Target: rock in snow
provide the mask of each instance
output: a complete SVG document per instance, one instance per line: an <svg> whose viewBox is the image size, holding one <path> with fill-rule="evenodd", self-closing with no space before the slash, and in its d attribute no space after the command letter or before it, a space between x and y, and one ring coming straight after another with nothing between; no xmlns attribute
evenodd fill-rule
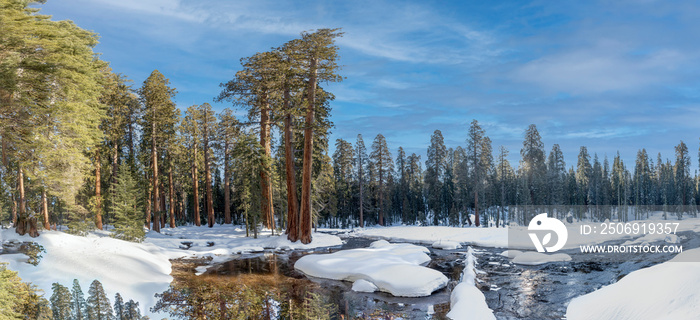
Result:
<svg viewBox="0 0 700 320"><path fill-rule="evenodd" d="M429 262L428 249L424 247L410 244L390 244L383 240L375 242L368 248L345 250L329 254L313 254L302 257L295 264L294 268L310 276L338 280L353 281L364 280L376 286L378 290L390 293L395 296L413 297L428 296L433 292L446 286L448 279L441 272L422 266L422 264ZM357 287L367 288L367 284L361 282Z"/></svg>

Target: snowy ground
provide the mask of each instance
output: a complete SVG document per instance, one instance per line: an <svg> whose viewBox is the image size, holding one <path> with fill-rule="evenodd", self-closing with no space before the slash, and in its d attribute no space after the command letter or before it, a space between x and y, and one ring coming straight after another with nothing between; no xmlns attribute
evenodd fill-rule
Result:
<svg viewBox="0 0 700 320"><path fill-rule="evenodd" d="M0 254L0 262L8 262L10 269L18 271L23 280L33 282L49 296L52 282L58 282L70 288L73 279L78 279L86 292L91 280L99 279L111 298L118 291L127 299L139 300L142 313L150 315L149 309L155 302L154 294L165 291L171 281L169 258L211 256L215 261L224 261L241 252L253 252L265 249L288 250L342 245L339 236L315 232L313 242L309 245L288 242L284 236L272 236L269 231L260 232L258 240L245 237L245 230L232 226L163 228L160 233L148 232L146 242L139 244L112 239L106 231L93 232L88 237L78 237L55 231L44 231L39 238L20 237L11 229L0 230L0 241L14 239L39 242L47 251L37 267L26 263L27 257L21 254ZM618 318L633 319L642 315L652 318L669 314L680 320L690 313L700 314L700 262L700 257L688 258L693 254L700 254L698 250L687 250L679 257L691 262L668 262L631 273L617 283L573 300L567 312L568 319ZM434 226L393 226L346 230L323 230L339 232L341 237L363 237L400 242L420 243L438 248L451 249L468 245L504 248L513 243L506 228L465 228ZM675 243L679 240L673 237L649 236L609 235L603 238L586 236L571 232L565 249L612 240L627 241L630 245L658 241ZM700 232L700 218L681 220L678 230ZM369 291L383 279L362 278L370 283L359 282L356 290ZM538 255L528 254L519 258L528 262L543 259ZM662 220L661 214L655 214L650 221L677 222L677 220ZM571 231L587 223L566 224ZM523 247L531 249L530 239L521 240ZM593 308L597 311L596 316L587 317ZM599 303L602 307L591 308Z"/></svg>
<svg viewBox="0 0 700 320"><path fill-rule="evenodd" d="M150 315L152 319L160 319L163 315L154 315L148 310L157 302L153 294L165 291L172 280L170 259L193 256L212 256L216 260L224 261L235 253L268 249L309 249L320 247L341 245L342 241L337 236L315 233L311 244L291 243L283 236L271 236L270 232L261 232L258 239L245 238L245 230L228 225L228 226L163 228L160 233L149 232L144 243L134 243L111 238L108 231L96 231L85 237L74 236L63 232L53 231L43 231L38 238L17 235L14 229L0 229L0 242L13 239L37 242L47 250L37 267L26 263L28 257L23 254L0 254L0 262L9 262L9 269L17 271L23 280L31 282L44 291L47 298L51 295L51 283L58 282L70 288L74 279L78 279L85 294L92 280L98 279L103 285L108 296L113 303L114 294L118 292L125 298L139 302L142 314ZM189 250L180 249L182 242L193 242Z"/></svg>
<svg viewBox="0 0 700 320"><path fill-rule="evenodd" d="M697 319L700 314L700 262L688 262L692 261L700 261L700 247L680 253L673 260L647 268L634 271L615 283L588 294L575 298L569 304L566 315L568 320L607 319L633 320L654 319Z"/></svg>

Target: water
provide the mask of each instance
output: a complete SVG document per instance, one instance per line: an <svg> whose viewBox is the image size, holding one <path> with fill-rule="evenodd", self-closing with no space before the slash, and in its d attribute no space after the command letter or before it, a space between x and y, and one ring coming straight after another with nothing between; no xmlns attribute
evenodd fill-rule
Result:
<svg viewBox="0 0 700 320"><path fill-rule="evenodd" d="M427 297L416 298L394 297L387 293L359 293L351 290L352 283L347 282L307 277L293 268L295 261L307 254L332 252L367 246L374 240L360 238L348 238L343 246L309 251L275 252L242 255L226 262L209 266L202 276L194 276L194 268L199 265L207 265L206 261L181 261L173 273L175 279L170 291L181 293L162 296L165 305L182 307L183 300L191 310L189 314L179 315L191 319L198 308L206 311L209 318L225 318L296 319L308 318L331 319L444 319L449 309L450 292L459 279L464 263L464 249L452 250L430 249L432 261L427 266L444 273L450 280L448 286ZM503 249L474 247L477 252L477 268L483 271L476 286L484 293L487 303L498 319L563 319L571 299L617 281L630 272L667 260L672 256L667 254L639 257L623 257L616 262L602 257L577 255L575 251L564 251L572 256L572 261L551 263L538 266L513 265L507 258L500 255ZM685 244L697 245L698 240L694 233L686 236Z"/></svg>

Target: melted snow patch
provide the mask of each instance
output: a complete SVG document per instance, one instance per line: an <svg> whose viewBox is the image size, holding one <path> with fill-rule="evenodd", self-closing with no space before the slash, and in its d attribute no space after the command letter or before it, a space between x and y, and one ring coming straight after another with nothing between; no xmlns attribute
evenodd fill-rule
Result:
<svg viewBox="0 0 700 320"><path fill-rule="evenodd" d="M370 282L366 280L362 279L359 279L353 283L352 290L358 292L374 292L378 290L377 286Z"/></svg>
<svg viewBox="0 0 700 320"><path fill-rule="evenodd" d="M395 296L413 297L428 296L434 291L446 286L448 278L439 272L421 265L430 261L429 252L427 248L410 244L391 244L381 239L371 244L369 248L363 248L339 251L331 254L313 254L302 257L295 264L294 268L310 276L330 279L351 281L364 280L373 284L381 291L387 292Z"/></svg>

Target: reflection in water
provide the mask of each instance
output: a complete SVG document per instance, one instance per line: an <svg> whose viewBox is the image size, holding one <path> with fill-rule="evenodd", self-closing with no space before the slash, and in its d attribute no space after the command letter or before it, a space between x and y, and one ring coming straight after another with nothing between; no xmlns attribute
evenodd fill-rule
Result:
<svg viewBox="0 0 700 320"><path fill-rule="evenodd" d="M266 254L252 258L232 260L209 268L207 272L199 276L194 275L194 267L203 264L180 260L173 261L173 281L167 291L156 295L159 300L152 311L169 313L171 317L183 319L411 319L416 318L405 311L413 312L411 304L389 303L376 298L385 294L361 294L350 291L349 284L337 281L331 282L315 279L318 282L310 281L293 269L293 263L299 257L283 255ZM423 315L423 319L431 319Z"/></svg>

